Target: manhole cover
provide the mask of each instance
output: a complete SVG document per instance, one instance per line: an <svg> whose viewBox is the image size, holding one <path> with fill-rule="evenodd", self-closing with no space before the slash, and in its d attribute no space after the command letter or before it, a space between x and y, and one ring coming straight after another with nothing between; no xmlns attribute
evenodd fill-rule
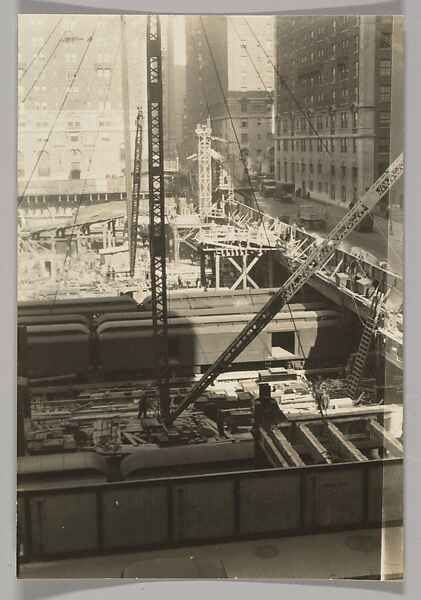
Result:
<svg viewBox="0 0 421 600"><path fill-rule="evenodd" d="M378 538L367 535L353 535L348 537L346 541L347 546L356 551L361 552L374 552L380 548L380 539Z"/></svg>
<svg viewBox="0 0 421 600"><path fill-rule="evenodd" d="M265 546L260 546L256 548L255 553L258 557L265 558L270 558L274 557L278 555L278 551L274 546L268 545L263 545Z"/></svg>

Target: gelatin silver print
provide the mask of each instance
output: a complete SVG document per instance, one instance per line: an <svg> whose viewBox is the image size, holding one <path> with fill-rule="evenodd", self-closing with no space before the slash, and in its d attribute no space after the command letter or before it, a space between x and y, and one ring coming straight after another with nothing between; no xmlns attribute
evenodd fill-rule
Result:
<svg viewBox="0 0 421 600"><path fill-rule="evenodd" d="M334 579L402 580L403 576L403 160L404 20L400 15L219 15L23 14L19 16L17 83L18 88L17 223L18 268L17 479L17 576L23 579L97 578L271 580Z"/></svg>

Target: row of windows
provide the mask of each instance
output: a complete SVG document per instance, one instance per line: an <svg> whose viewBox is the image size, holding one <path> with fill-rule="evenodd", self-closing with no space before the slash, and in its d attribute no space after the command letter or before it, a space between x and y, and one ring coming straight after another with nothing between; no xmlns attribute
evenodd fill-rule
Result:
<svg viewBox="0 0 421 600"><path fill-rule="evenodd" d="M308 149L311 153L315 146L318 153L319 152L326 151L326 149L332 152L335 150L335 139L330 137L330 140L326 139L319 139L315 140L311 139L291 140L283 140L283 150L300 151L304 152ZM355 138L339 138L339 147L341 153L346 153L352 143L353 152L356 152L357 142ZM278 142L278 150L280 150L280 142Z"/></svg>
<svg viewBox="0 0 421 600"><path fill-rule="evenodd" d="M37 175L40 177L51 177L50 153L46 151L41 151L38 156L37 163ZM81 170L81 162L82 154L80 150L76 149L71 149L69 157L71 170L76 172ZM18 156L18 177L20 178L24 177L23 155L19 151ZM120 161L125 161L125 153L124 148L120 148L119 152L120 154ZM76 179L80 177L72 177Z"/></svg>
<svg viewBox="0 0 421 600"><path fill-rule="evenodd" d="M325 129L335 130L336 126L336 112L324 115L317 115L315 119L310 116L309 118L303 117L298 117L291 119L285 118L279 121L279 131L282 127L284 132L288 132L291 127L292 131L303 131L312 130L311 124L315 123L315 126L318 131ZM352 124L353 130L357 128L358 118L358 114L356 111L348 112L343 110L340 114L340 125L341 129L346 129ZM390 114L388 113L380 113L383 114Z"/></svg>
<svg viewBox="0 0 421 600"><path fill-rule="evenodd" d="M295 172L305 174L307 171L307 166L308 166L308 171L311 175L315 173L314 164L310 163L307 165L304 162L300 163L291 162L291 172ZM331 165L327 172L325 174L335 178L336 175L336 169L335 165ZM341 165L338 171L341 177L345 178L347 174L347 168L345 165ZM353 166L350 171L351 171L352 179L358 179L358 167ZM323 173L323 169L322 164L319 163L316 165L317 169L317 175L322 177ZM288 171L288 162L284 160L284 172L287 173Z"/></svg>
<svg viewBox="0 0 421 600"><path fill-rule="evenodd" d="M322 92L317 95L316 100L314 95L300 97L300 101L305 107L312 110L316 101L319 105L322 103L329 105L335 105L338 99L339 104L347 103L350 101L357 103L359 102L359 87L355 85L350 95L349 88L345 86L341 88L338 98L337 99L336 90L333 90L329 93L324 93Z"/></svg>
<svg viewBox="0 0 421 600"><path fill-rule="evenodd" d="M248 144L249 138L248 134L246 133L242 133L241 136L241 142L244 144ZM271 142L272 140L272 134L271 132L267 132L266 137L266 141ZM257 134L256 139L258 141L262 141L263 136L261 135L263 134Z"/></svg>
<svg viewBox="0 0 421 600"><path fill-rule="evenodd" d="M266 112L271 110L272 103L266 102L251 102L247 100L241 100L240 104L242 113L246 113L250 110L252 112Z"/></svg>

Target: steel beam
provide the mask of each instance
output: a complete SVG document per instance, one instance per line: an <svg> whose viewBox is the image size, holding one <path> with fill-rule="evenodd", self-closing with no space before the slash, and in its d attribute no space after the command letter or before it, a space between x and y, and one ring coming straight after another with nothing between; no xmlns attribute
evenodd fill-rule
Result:
<svg viewBox="0 0 421 600"><path fill-rule="evenodd" d="M271 435L275 445L290 466L296 467L300 467L305 466L305 464L297 452L290 443L284 435L279 429L273 428L271 431Z"/></svg>
<svg viewBox="0 0 421 600"><path fill-rule="evenodd" d="M403 445L387 431L374 419L370 419L368 422L370 435L377 441L394 457L399 458L403 456Z"/></svg>
<svg viewBox="0 0 421 600"><path fill-rule="evenodd" d="M332 464L333 461L331 460L330 455L326 448L322 444L306 425L301 424L297 426L297 430L305 446L312 457L317 463L323 463Z"/></svg>
<svg viewBox="0 0 421 600"><path fill-rule="evenodd" d="M351 461L362 462L367 462L368 460L366 456L361 453L358 449L351 441L347 440L341 431L331 422L327 423L327 427L332 439L341 452L344 458L350 459Z"/></svg>

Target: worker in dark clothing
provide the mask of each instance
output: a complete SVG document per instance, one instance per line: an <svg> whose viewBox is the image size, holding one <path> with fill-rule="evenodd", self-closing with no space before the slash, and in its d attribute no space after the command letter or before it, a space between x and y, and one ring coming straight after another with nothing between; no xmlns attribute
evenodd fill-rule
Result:
<svg viewBox="0 0 421 600"><path fill-rule="evenodd" d="M222 411L218 410L216 414L216 422L218 430L219 436L223 437L225 435L224 428L224 420Z"/></svg>
<svg viewBox="0 0 421 600"><path fill-rule="evenodd" d="M148 403L148 399L144 396L142 396L139 401L139 406L138 419L140 419L144 417L147 417Z"/></svg>

